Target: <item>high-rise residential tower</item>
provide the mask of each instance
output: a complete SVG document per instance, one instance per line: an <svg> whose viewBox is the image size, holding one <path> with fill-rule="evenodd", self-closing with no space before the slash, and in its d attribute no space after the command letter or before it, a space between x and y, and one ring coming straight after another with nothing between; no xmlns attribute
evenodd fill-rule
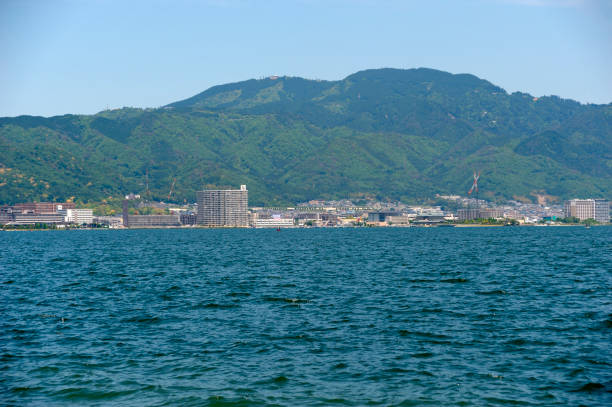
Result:
<svg viewBox="0 0 612 407"><path fill-rule="evenodd" d="M240 190L206 190L197 192L197 200L198 206L197 221L198 225L213 227L248 227L248 192L245 185L241 185Z"/></svg>

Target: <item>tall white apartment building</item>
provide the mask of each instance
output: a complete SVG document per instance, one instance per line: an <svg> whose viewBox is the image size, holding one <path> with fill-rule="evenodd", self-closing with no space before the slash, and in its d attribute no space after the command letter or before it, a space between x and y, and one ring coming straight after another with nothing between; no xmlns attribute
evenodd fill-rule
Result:
<svg viewBox="0 0 612 407"><path fill-rule="evenodd" d="M248 192L245 185L241 185L240 190L206 190L197 192L197 201L198 205L197 222L198 225L213 227L248 227Z"/></svg>

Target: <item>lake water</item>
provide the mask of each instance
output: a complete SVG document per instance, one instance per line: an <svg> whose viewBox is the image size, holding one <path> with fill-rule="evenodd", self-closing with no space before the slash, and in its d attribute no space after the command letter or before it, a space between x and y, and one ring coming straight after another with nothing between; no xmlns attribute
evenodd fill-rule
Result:
<svg viewBox="0 0 612 407"><path fill-rule="evenodd" d="M181 406L286 405L478 405L612 405L612 227L526 228L410 228L274 230L136 230L0 232L0 405L174 405Z"/></svg>

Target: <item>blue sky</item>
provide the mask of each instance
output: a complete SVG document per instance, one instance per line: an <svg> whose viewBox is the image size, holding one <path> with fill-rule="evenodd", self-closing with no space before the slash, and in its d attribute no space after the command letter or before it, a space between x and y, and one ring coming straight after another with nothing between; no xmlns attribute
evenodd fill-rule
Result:
<svg viewBox="0 0 612 407"><path fill-rule="evenodd" d="M69 113L94 113L109 107L158 107L196 94L211 86L275 74L334 80L363 69L386 67L406 68L427 67L458 73L472 73L512 92L523 91L539 96L552 94L586 103L612 103L612 0L318 0L183 0L165 1L62 0L52 1L2 0L0 4L0 117L26 114L46 116Z"/></svg>

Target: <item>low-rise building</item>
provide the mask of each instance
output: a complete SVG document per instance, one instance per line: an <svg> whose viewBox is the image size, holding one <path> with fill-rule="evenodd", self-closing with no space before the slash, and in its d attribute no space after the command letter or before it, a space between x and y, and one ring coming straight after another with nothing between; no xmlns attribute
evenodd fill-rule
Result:
<svg viewBox="0 0 612 407"><path fill-rule="evenodd" d="M14 219L13 215L5 212L0 212L0 225L4 225L9 223L13 221Z"/></svg>
<svg viewBox="0 0 612 407"><path fill-rule="evenodd" d="M53 214L63 210L71 209L75 209L75 203L71 202L31 202L29 203L19 203L12 206L13 210L16 212L26 213L45 214Z"/></svg>
<svg viewBox="0 0 612 407"><path fill-rule="evenodd" d="M257 228L280 228L293 227L294 223L293 219L287 218L277 218L271 217L273 218L261 218L255 219L255 224L253 225Z"/></svg>
<svg viewBox="0 0 612 407"><path fill-rule="evenodd" d="M500 208L483 208L479 210L479 218L484 219L500 219L504 218L504 210Z"/></svg>
<svg viewBox="0 0 612 407"><path fill-rule="evenodd" d="M187 225L192 226L196 225L197 221L197 215L193 213L189 213L183 212L181 213L180 214L180 223L183 225Z"/></svg>
<svg viewBox="0 0 612 407"><path fill-rule="evenodd" d="M181 226L180 219L178 215L127 215L128 223L128 227L132 228L133 227L172 227Z"/></svg>
<svg viewBox="0 0 612 407"><path fill-rule="evenodd" d="M388 222L388 218L393 217L398 217L402 215L401 213L393 211L379 211L375 212L369 212L367 222L370 223L381 223Z"/></svg>
<svg viewBox="0 0 612 407"><path fill-rule="evenodd" d="M123 218L118 216L97 216L93 218L93 223L107 226L110 228L119 228L123 227Z"/></svg>
<svg viewBox="0 0 612 407"><path fill-rule="evenodd" d="M60 204L50 203L26 203L24 204L17 204L13 206L5 206L0 209L0 224L11 225L24 225L47 224L61 224L65 223L65 214L57 212L46 212Z"/></svg>
<svg viewBox="0 0 612 407"><path fill-rule="evenodd" d="M61 213L65 213L65 221L68 223L73 223L78 225L82 225L84 224L88 225L93 223L93 209L67 209L64 211L58 211Z"/></svg>
<svg viewBox="0 0 612 407"><path fill-rule="evenodd" d="M501 219L505 217L504 213L504 209L500 208L465 208L457 210L457 216L460 221L482 219Z"/></svg>
<svg viewBox="0 0 612 407"><path fill-rule="evenodd" d="M479 218L480 216L480 209L478 208L465 208L463 209L458 209L457 214L459 221L474 220Z"/></svg>
<svg viewBox="0 0 612 407"><path fill-rule="evenodd" d="M13 216L14 216L13 221L9 222L9 224L18 225L24 225L47 224L61 224L65 223L65 215L58 213L47 214L25 213L14 213Z"/></svg>
<svg viewBox="0 0 612 407"><path fill-rule="evenodd" d="M390 216L386 217L386 220L388 224L395 226L405 226L410 224L410 217L403 215L400 215L396 216Z"/></svg>

